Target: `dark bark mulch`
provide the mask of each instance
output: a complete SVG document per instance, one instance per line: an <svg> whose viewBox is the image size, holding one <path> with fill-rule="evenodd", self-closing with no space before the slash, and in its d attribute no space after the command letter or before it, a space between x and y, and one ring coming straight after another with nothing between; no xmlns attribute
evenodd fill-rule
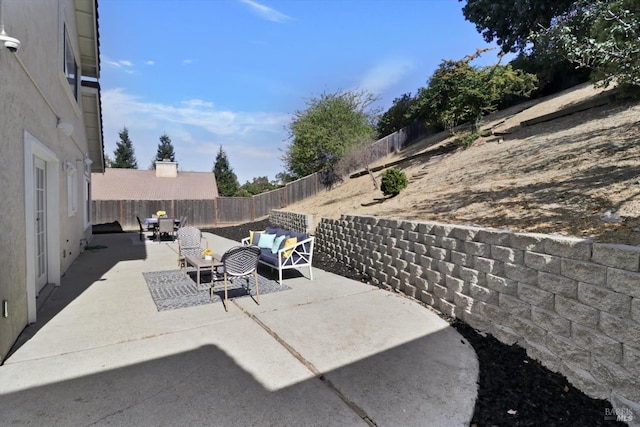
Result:
<svg viewBox="0 0 640 427"><path fill-rule="evenodd" d="M460 321L441 315L472 345L479 359L479 389L472 421L470 427L499 426L623 426L627 424L612 420L606 415L612 413L611 404L605 400L592 399L571 385L563 375L550 371L538 362L527 357L525 349L517 345L509 346L500 342L491 335L482 334ZM369 277L315 249L314 251L313 266L326 271L366 283L370 283ZM214 228L206 231L237 241L249 235L249 230L261 230L269 225L268 219L262 221L230 227Z"/></svg>

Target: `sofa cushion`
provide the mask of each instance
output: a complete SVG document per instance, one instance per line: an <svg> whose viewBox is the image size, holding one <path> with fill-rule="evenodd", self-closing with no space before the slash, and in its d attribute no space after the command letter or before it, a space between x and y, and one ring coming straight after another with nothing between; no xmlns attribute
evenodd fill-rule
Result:
<svg viewBox="0 0 640 427"><path fill-rule="evenodd" d="M309 234L305 233L300 233L292 232L290 237L296 237L298 242L300 242L309 239ZM309 253L310 252L310 248L311 242L307 242L302 245L304 250L303 252Z"/></svg>
<svg viewBox="0 0 640 427"><path fill-rule="evenodd" d="M286 230L280 229L281 228L266 227L265 230L266 233L275 234L277 238L278 237L284 235L286 236L290 234L290 232Z"/></svg>
<svg viewBox="0 0 640 427"><path fill-rule="evenodd" d="M264 233L266 231L256 231L250 230L249 233L250 233L249 238L249 244L253 245L257 245L258 239L259 241L260 234Z"/></svg>
<svg viewBox="0 0 640 427"><path fill-rule="evenodd" d="M298 241L296 237L290 237L283 242L283 247L296 246L297 242ZM293 247L290 249L288 249L282 253L282 258L286 258L290 256L294 249Z"/></svg>
<svg viewBox="0 0 640 427"><path fill-rule="evenodd" d="M261 249L261 252L260 259L265 262L269 264L274 266L278 266L278 263L277 254L272 253L270 248L264 248L266 249Z"/></svg>
<svg viewBox="0 0 640 427"><path fill-rule="evenodd" d="M274 240L276 236L275 234L265 233L261 234L257 244L258 247L268 249L270 250L273 245Z"/></svg>
<svg viewBox="0 0 640 427"><path fill-rule="evenodd" d="M272 254L276 254L283 245L285 240L288 237L285 235L280 235L275 238L273 244L271 248Z"/></svg>

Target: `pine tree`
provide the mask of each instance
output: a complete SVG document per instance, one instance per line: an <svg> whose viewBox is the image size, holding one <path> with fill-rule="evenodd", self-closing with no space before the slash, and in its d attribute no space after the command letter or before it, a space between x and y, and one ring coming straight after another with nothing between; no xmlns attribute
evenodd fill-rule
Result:
<svg viewBox="0 0 640 427"><path fill-rule="evenodd" d="M111 167L116 168L126 168L137 169L137 163L134 152L133 146L128 134L128 130L125 126L122 131L119 132L120 141L116 142L117 146L114 152L115 160L112 162Z"/></svg>
<svg viewBox="0 0 640 427"><path fill-rule="evenodd" d="M152 163L152 169L156 169L156 161L160 161L167 160L175 163L175 157L174 148L168 135L165 133L159 138L160 142L158 145L157 153Z"/></svg>
<svg viewBox="0 0 640 427"><path fill-rule="evenodd" d="M240 186L236 175L231 168L225 152L223 150L221 145L216 158L213 170L216 178L216 182L219 196L226 197L230 197L234 196L238 193Z"/></svg>

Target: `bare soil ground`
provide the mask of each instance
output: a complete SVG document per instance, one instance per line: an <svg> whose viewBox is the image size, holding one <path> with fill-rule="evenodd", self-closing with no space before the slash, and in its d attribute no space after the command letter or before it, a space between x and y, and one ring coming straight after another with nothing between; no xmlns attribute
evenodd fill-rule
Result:
<svg viewBox="0 0 640 427"><path fill-rule="evenodd" d="M346 180L331 190L286 208L294 212L313 214L316 224L322 218L339 218L343 213L460 224L472 224L493 228L590 238L601 242L640 245L640 102L618 102L523 128L520 123L603 94L603 90L585 84L548 98L529 102L488 116L482 128L493 130L494 135L477 141L467 149L457 149L448 134L435 135L379 162L385 164L420 153L425 155L397 165L409 176L409 186L396 197L385 199L368 175ZM590 398L570 385L564 376L551 372L527 356L525 350L517 345L507 346L489 335L481 334L461 322L447 319L473 345L480 362L479 390L471 426L516 425L520 426L623 425L605 416L612 411L609 402ZM314 266L365 282L369 278L319 252L314 258ZM379 184L382 171L374 174Z"/></svg>
<svg viewBox="0 0 640 427"><path fill-rule="evenodd" d="M454 138L445 133L429 137L377 163L385 164L419 153L425 155L396 165L408 175L410 185L396 197L384 198L380 190L375 188L369 175L346 179L332 189L307 200L287 207L290 211L313 214L316 224L322 217L339 218L341 214L358 214L460 224L471 224L494 228L591 238L595 241L640 245L640 102L617 102L523 128L520 122L560 110L565 107L603 94L604 90L584 84L553 96L512 107L487 117L481 129L492 129L495 135L479 139L466 149L454 147ZM373 173L379 183L383 171Z"/></svg>

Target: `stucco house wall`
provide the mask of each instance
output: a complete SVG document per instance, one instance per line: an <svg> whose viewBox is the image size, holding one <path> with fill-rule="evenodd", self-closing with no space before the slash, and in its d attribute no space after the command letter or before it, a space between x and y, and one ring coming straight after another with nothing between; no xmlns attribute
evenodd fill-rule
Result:
<svg viewBox="0 0 640 427"><path fill-rule="evenodd" d="M4 360L21 331L29 324L37 321L38 298L46 287L60 285L60 278L91 239L91 218L86 209L90 187L91 171L103 169L102 140L99 114L98 63L86 68L95 72L86 73L80 58L91 49L91 43L82 47L78 35L78 26L95 23L94 57L98 62L97 39L97 2L93 0L0 0L0 17L8 35L21 41L20 49L14 54L0 42L0 156L0 218L0 233L3 243L0 248L0 362ZM77 101L65 75L65 28L77 65ZM36 213L36 157L42 162L44 184L43 213ZM97 127L87 131L88 111L98 111ZM45 268L39 268L35 250L39 246L45 249L43 259ZM39 221L47 223L38 245L37 234ZM80 81L88 73L92 87L82 89ZM38 271L44 271L42 285L36 285Z"/></svg>

